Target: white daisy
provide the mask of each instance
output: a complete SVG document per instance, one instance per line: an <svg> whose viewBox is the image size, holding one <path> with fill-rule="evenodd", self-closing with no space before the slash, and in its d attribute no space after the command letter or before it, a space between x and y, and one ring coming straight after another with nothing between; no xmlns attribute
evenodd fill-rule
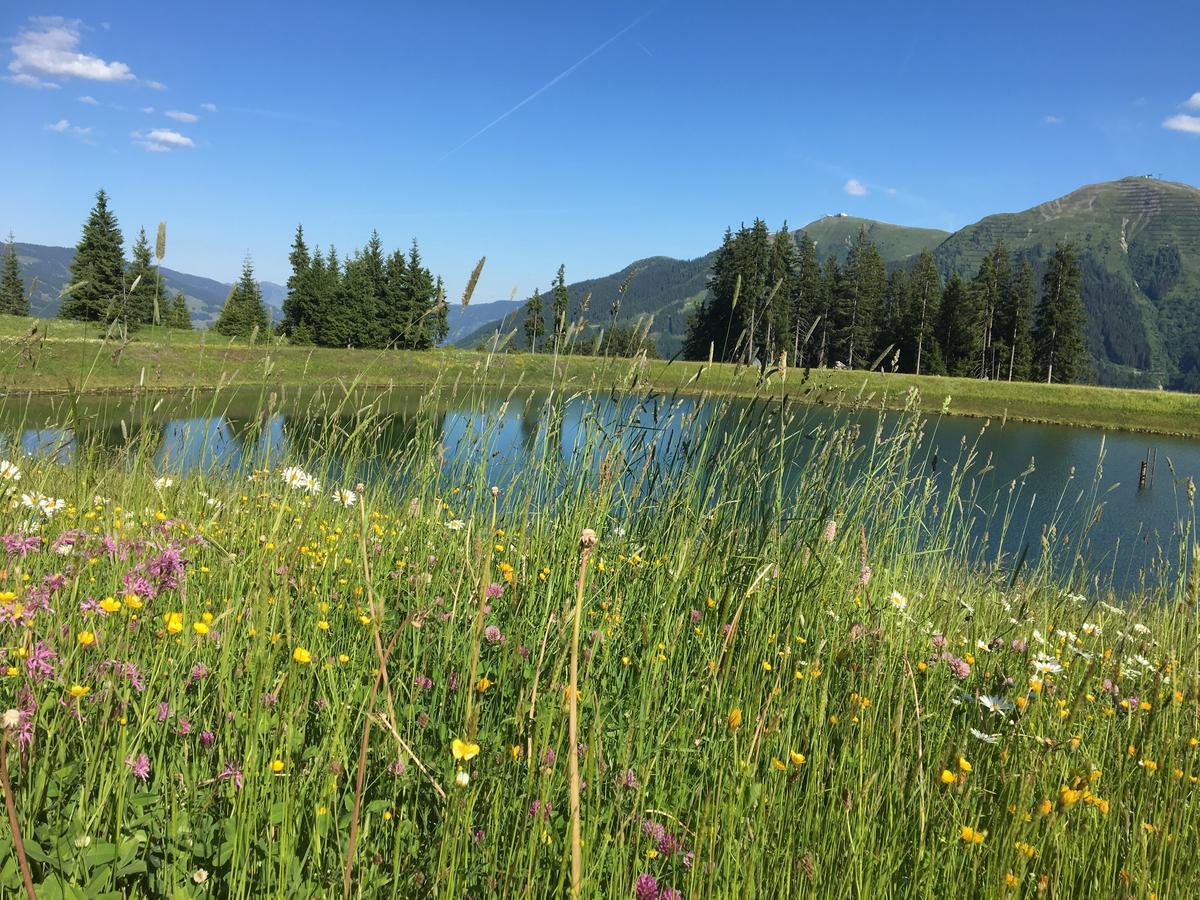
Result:
<svg viewBox="0 0 1200 900"><path fill-rule="evenodd" d="M18 467L14 464L7 460L0 460L0 479L7 481L19 481L21 477L21 473Z"/></svg>
<svg viewBox="0 0 1200 900"><path fill-rule="evenodd" d="M353 490L345 489L335 489L332 493L332 498L335 503L347 508L353 506L357 500L357 495Z"/></svg>

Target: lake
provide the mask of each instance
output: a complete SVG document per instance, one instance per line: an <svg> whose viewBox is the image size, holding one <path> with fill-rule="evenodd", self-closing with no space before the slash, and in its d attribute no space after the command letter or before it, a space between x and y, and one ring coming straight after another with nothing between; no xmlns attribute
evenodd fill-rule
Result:
<svg viewBox="0 0 1200 900"><path fill-rule="evenodd" d="M347 481L385 469L415 441L433 450L448 482L484 477L494 484L525 477L531 461L547 454L567 463L598 435L621 443L629 472L705 464L693 451L697 433L708 428L718 435L751 414L770 417L779 404L685 398L616 396L552 398L544 393L444 392L404 389L345 395L282 387L272 390L149 396L103 395L82 397L74 408L63 398L9 396L0 400L0 426L9 456L15 449L68 461L82 448L117 451L134 441L151 448L154 467L162 471L246 472L285 458L319 455L331 428L350 435L368 407L378 412L368 445L357 460L324 459L332 474ZM1200 441L1070 427L942 416L927 420L915 466L940 486L969 469L970 534L984 560L1009 561L1023 553L1038 557L1043 527L1049 522L1088 528L1087 567L1124 592L1155 582L1171 569L1180 536L1193 517L1186 495L1187 478L1200 476ZM857 443L868 448L876 432L901 428L901 414L863 409L845 411L793 405L795 439L783 464L793 472L804 465L808 446L846 424L856 425ZM1145 488L1138 488L1140 465L1151 460ZM542 502L553 502L555 487L544 485ZM1002 544L998 539L1006 514L1011 521Z"/></svg>

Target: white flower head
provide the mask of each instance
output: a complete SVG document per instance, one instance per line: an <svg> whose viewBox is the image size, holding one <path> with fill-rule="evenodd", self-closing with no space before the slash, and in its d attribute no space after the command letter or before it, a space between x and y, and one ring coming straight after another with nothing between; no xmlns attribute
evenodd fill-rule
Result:
<svg viewBox="0 0 1200 900"><path fill-rule="evenodd" d="M347 489L335 489L332 493L332 498L335 503L346 508L353 506L356 502L358 498L355 491Z"/></svg>
<svg viewBox="0 0 1200 900"><path fill-rule="evenodd" d="M1000 741L1001 734L990 734L971 727L970 733L979 740L989 744L996 744Z"/></svg>
<svg viewBox="0 0 1200 900"><path fill-rule="evenodd" d="M459 530L464 527L465 524L463 520L459 519L453 519L446 522L445 525L448 529L455 531Z"/></svg>
<svg viewBox="0 0 1200 900"><path fill-rule="evenodd" d="M1004 697L991 695L983 695L979 697L980 705L992 712L1003 713L1013 708L1013 703Z"/></svg>
<svg viewBox="0 0 1200 900"><path fill-rule="evenodd" d="M0 480L9 481L19 481L21 477L21 473L18 467L8 460L0 460Z"/></svg>
<svg viewBox="0 0 1200 900"><path fill-rule="evenodd" d="M908 608L908 599L897 591L892 591L889 599L891 604L894 608L902 611Z"/></svg>
<svg viewBox="0 0 1200 900"><path fill-rule="evenodd" d="M165 476L160 476L154 480L153 484L155 488L162 490L173 486L174 481L171 477Z"/></svg>
<svg viewBox="0 0 1200 900"><path fill-rule="evenodd" d="M1062 671L1062 664L1055 658L1044 654L1040 654L1031 660L1031 664L1036 672L1040 674L1055 674Z"/></svg>

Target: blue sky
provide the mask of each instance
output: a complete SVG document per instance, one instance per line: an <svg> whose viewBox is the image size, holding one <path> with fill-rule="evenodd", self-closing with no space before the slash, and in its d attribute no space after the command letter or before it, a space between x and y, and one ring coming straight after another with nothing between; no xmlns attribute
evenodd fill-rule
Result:
<svg viewBox="0 0 1200 900"><path fill-rule="evenodd" d="M715 247L725 227L756 216L795 227L838 210L904 224L953 229L990 213L1023 209L1088 183L1144 172L1200 185L1200 6L1176 2L1118 3L1103 0L997 4L860 2L855 4L644 2L571 3L26 3L10 0L0 12L0 100L6 136L0 143L0 228L30 242L72 245L98 187L106 187L127 237L168 221L167 266L232 281L248 251L261 278L284 281L293 227L302 221L310 242L351 251L376 227L390 248L418 239L427 260L456 296L479 255L489 257L476 300L505 298L546 284L562 261L571 280L610 273L637 258L658 254L692 258Z"/></svg>

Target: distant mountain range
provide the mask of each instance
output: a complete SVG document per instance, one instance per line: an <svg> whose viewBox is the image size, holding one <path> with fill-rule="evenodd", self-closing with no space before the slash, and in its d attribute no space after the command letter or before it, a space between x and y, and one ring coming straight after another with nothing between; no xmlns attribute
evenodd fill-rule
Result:
<svg viewBox="0 0 1200 900"><path fill-rule="evenodd" d="M70 283L70 265L75 253L73 248L15 242L15 246L26 288L32 284L31 311L36 316L57 316L61 293ZM215 321L231 289L232 284L160 267L168 293L172 299L176 290L183 290L194 324L198 327L207 327ZM455 344L485 324L495 321L521 307L524 301L496 301L489 303L480 303L464 308L457 304L450 304L448 343ZM287 292L286 286L263 280L260 284L264 301L273 320L278 321L282 313L282 305Z"/></svg>
<svg viewBox="0 0 1200 900"><path fill-rule="evenodd" d="M16 242L15 246L26 288L33 284L30 300L31 312L38 316L57 316L62 291L70 284L70 265L75 253L73 248L31 244ZM160 270L170 299L178 289L184 292L195 325L203 327L215 321L231 289L231 284L162 267ZM279 317L283 299L286 295L286 286L263 280L260 284L264 300L275 320Z"/></svg>
<svg viewBox="0 0 1200 900"><path fill-rule="evenodd" d="M1002 238L1011 252L1029 258L1038 274L1058 241L1071 241L1079 253L1084 277L1082 294L1088 321L1088 344L1101 384L1148 387L1162 385L1200 392L1200 189L1142 176L1087 186L1023 212L991 215L952 234L934 229L913 228L843 215L827 216L805 226L822 260L832 255L842 260L861 227L865 227L889 267L908 264L922 249L930 248L944 277L955 271L968 278L974 275L984 252ZM690 309L703 297L714 252L692 260L652 257L634 262L611 275L569 285L573 305L591 291L589 320L605 323L619 287L635 269L617 319L628 324L647 314L654 316L651 332L662 355L671 355L680 347ZM508 305L502 316L452 341L462 346L476 346L498 332L521 331L523 311Z"/></svg>
<svg viewBox="0 0 1200 900"><path fill-rule="evenodd" d="M860 228L865 228L889 267L906 265L923 249L931 249L944 276L956 271L969 279L975 272L983 253L1002 238L1011 252L1028 257L1037 272L1058 241L1071 241L1079 252L1084 275L1083 298L1088 320L1088 344L1100 383L1148 387L1163 385L1200 392L1200 189L1142 176L1090 185L1022 212L991 215L954 233L891 224L841 214L823 217L792 233L807 232L816 243L819 258L844 258ZM652 315L651 331L661 355L670 356L680 348L690 310L703 296L715 251L688 261L658 255L635 261L610 275L569 284L573 310L590 293L588 321L608 323L621 285L628 283L615 318L624 325ZM522 332L524 299L460 305L450 304L448 343L466 347L478 346L497 333ZM17 243L16 247L26 285L36 278L31 304L36 315L55 315L60 292L68 285L72 248ZM169 291L183 290L197 326L214 322L232 285L163 267L162 272ZM271 282L261 282L265 301L278 319L286 288Z"/></svg>

